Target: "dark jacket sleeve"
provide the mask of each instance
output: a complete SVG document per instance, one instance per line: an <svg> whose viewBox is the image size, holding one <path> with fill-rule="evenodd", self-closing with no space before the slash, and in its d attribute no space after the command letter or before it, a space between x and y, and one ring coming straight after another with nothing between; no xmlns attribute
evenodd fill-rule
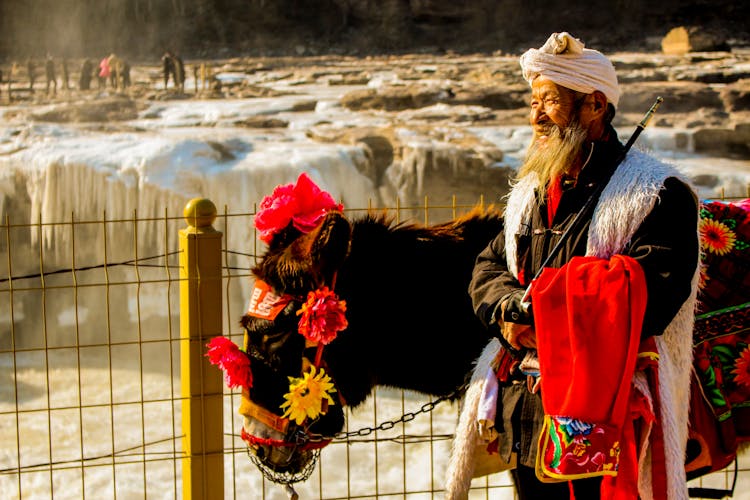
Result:
<svg viewBox="0 0 750 500"><path fill-rule="evenodd" d="M648 299L643 325L642 337L660 334L672 320L690 293L692 279L699 261L699 241L697 227L699 212L698 201L692 190L678 179L668 178L651 213L647 217L633 237L625 253L638 261L645 273Z"/></svg>
<svg viewBox="0 0 750 500"><path fill-rule="evenodd" d="M506 297L512 294L522 295L524 291L520 284L508 270L505 257L504 245L505 233L501 231L476 258L471 280L468 289L476 315L488 327L494 323L500 316L500 303Z"/></svg>

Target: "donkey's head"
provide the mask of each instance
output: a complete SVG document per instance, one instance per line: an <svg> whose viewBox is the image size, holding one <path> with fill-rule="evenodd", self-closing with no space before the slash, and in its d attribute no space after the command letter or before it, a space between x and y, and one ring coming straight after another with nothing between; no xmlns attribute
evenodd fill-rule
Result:
<svg viewBox="0 0 750 500"><path fill-rule="evenodd" d="M351 232L351 225L341 212L343 208L302 174L296 185L282 186L263 202L255 220L260 236L269 246L267 252L252 270L255 282L248 309L240 321L245 331L244 349L250 360L252 385L244 391L239 412L244 416L243 437L250 447L251 457L268 478L277 482L290 483L306 479L314 467L316 455L344 425L344 415L341 401L322 357L322 351L346 326L345 305L335 294L336 273L347 255Z"/></svg>

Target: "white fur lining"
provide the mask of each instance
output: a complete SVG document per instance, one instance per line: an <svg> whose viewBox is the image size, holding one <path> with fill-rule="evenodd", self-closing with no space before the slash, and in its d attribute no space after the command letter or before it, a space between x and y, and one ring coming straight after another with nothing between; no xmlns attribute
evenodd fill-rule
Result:
<svg viewBox="0 0 750 500"><path fill-rule="evenodd" d="M501 348L498 338L492 338L476 362L470 383L463 400L463 405L456 430L446 474L446 500L462 500L467 498L475 468L475 447L480 446L486 446L488 443L483 443L479 433L478 424L478 409L487 381L488 372L496 373L494 363ZM496 460L501 461L499 455Z"/></svg>
<svg viewBox="0 0 750 500"><path fill-rule="evenodd" d="M530 174L519 180L514 186L509 195L504 214L506 262L508 268L514 277L518 278L517 256L517 242L516 237L524 225L528 225L529 221L523 217L528 217L529 211L535 198L535 190L538 186L539 182L538 177L534 174Z"/></svg>

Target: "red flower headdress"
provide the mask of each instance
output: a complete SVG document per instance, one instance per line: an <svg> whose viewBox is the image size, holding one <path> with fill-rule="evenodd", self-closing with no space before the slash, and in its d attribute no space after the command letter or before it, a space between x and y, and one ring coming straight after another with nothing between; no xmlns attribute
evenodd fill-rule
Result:
<svg viewBox="0 0 750 500"><path fill-rule="evenodd" d="M264 197L260 204L260 208L254 219L255 226L262 241L269 244L275 234L286 228L291 221L298 230L306 233L312 230L323 216L330 210L343 210L343 205L336 203L332 196L327 192L322 190L303 172L298 178L297 183L277 186L271 195Z"/></svg>

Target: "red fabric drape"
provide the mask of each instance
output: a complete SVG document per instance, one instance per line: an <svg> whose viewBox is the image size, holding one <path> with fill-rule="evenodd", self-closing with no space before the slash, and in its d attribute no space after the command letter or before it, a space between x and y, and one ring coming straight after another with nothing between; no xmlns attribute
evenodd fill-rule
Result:
<svg viewBox="0 0 750 500"><path fill-rule="evenodd" d="M614 446L623 439L633 440L632 424L624 428L630 413L631 382L637 359L641 328L647 295L643 271L635 260L626 256L617 255L608 260L594 257L575 257L560 269L546 268L532 286L531 296L534 312L538 351L541 370L542 400L546 415L576 419L596 425L598 430L612 435L601 443L611 442ZM605 469L595 471L591 463L576 469L583 462L579 454L567 463L565 455L555 477L597 475L613 472ZM637 470L620 470L616 474L629 476L618 478L617 484L626 489L617 493L638 495L632 488L637 485ZM630 464L625 469L633 469L632 457L628 457L621 465ZM592 462L598 459L592 451ZM592 443L593 434L587 437Z"/></svg>

